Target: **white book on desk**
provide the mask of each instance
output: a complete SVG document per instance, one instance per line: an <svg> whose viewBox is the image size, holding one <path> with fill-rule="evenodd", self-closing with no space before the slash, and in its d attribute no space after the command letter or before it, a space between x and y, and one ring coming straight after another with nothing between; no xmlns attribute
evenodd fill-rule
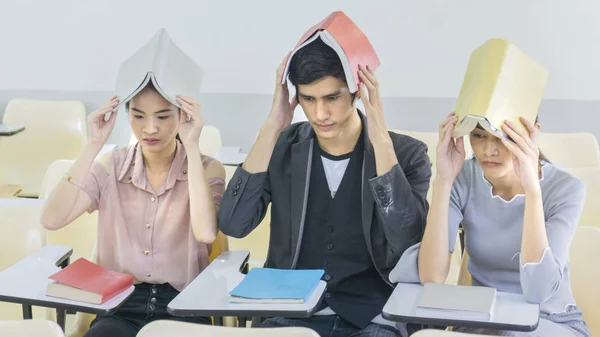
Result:
<svg viewBox="0 0 600 337"><path fill-rule="evenodd" d="M461 286L444 284L426 283L423 288L415 309L417 315L433 318L488 321L492 319L492 314L496 300L496 288L473 286Z"/></svg>

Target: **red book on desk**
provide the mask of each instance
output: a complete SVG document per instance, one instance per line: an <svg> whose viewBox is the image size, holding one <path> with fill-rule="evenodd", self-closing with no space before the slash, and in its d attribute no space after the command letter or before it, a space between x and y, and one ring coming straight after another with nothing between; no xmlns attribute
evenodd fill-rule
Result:
<svg viewBox="0 0 600 337"><path fill-rule="evenodd" d="M132 286L134 276L108 270L83 258L80 258L73 263L48 278L53 281L48 286L46 296L58 297L71 300L96 304L102 304Z"/></svg>

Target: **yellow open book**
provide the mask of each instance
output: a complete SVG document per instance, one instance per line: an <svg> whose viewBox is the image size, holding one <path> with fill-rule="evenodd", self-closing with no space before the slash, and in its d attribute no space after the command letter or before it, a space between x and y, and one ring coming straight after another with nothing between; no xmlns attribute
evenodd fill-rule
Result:
<svg viewBox="0 0 600 337"><path fill-rule="evenodd" d="M533 123L537 115L548 76L547 70L513 44L508 41L498 38L492 38L486 42L472 53L457 102L454 110L458 118L454 133L454 137L458 138L469 133L479 124L487 131L499 137L506 137L501 127L506 119L525 129L519 119L520 115Z"/></svg>

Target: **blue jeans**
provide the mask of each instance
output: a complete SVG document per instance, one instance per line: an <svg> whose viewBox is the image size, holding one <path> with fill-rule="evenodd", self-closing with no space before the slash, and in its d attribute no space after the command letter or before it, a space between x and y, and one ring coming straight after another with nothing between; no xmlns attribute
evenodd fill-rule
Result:
<svg viewBox="0 0 600 337"><path fill-rule="evenodd" d="M306 327L311 329L318 333L321 337L401 337L400 332L395 328L391 326L371 323L363 329L361 329L336 315L327 315L325 316L313 316L309 318L301 319L294 319L279 317L271 318L267 319L262 323L261 327L288 327L292 326L299 327Z"/></svg>

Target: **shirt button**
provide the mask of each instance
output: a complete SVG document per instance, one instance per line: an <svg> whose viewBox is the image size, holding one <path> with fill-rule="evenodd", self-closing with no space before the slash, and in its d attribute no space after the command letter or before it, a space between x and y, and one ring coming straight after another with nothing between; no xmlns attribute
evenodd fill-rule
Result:
<svg viewBox="0 0 600 337"><path fill-rule="evenodd" d="M154 304L151 304L149 307L150 311L154 311L156 308Z"/></svg>
<svg viewBox="0 0 600 337"><path fill-rule="evenodd" d="M185 170L184 169L183 174L187 174L187 172L189 171Z"/></svg>
<svg viewBox="0 0 600 337"><path fill-rule="evenodd" d="M155 202L156 198L155 200L155 197L151 197L150 201L151 200L153 202Z"/></svg>
<svg viewBox="0 0 600 337"><path fill-rule="evenodd" d="M155 304L156 304L157 300L155 297L153 297L150 299L150 303Z"/></svg>
<svg viewBox="0 0 600 337"><path fill-rule="evenodd" d="M331 279L331 276L327 274L327 276L326 274L324 278L327 282L328 281Z"/></svg>
<svg viewBox="0 0 600 337"><path fill-rule="evenodd" d="M149 250L144 250L143 253L145 255L149 255L150 251L149 253Z"/></svg>
<svg viewBox="0 0 600 337"><path fill-rule="evenodd" d="M157 293L157 289L153 287L151 290L152 294L156 294Z"/></svg>
<svg viewBox="0 0 600 337"><path fill-rule="evenodd" d="M331 295L328 291L325 295L325 296L327 299L331 298Z"/></svg>
<svg viewBox="0 0 600 337"><path fill-rule="evenodd" d="M334 247L333 246L332 244L328 244L327 247L328 250L330 250Z"/></svg>
<svg viewBox="0 0 600 337"><path fill-rule="evenodd" d="M146 224L145 226L147 229L151 228L151 225L150 224Z"/></svg>
<svg viewBox="0 0 600 337"><path fill-rule="evenodd" d="M149 273L146 274L147 277L151 277L151 274Z"/></svg>

